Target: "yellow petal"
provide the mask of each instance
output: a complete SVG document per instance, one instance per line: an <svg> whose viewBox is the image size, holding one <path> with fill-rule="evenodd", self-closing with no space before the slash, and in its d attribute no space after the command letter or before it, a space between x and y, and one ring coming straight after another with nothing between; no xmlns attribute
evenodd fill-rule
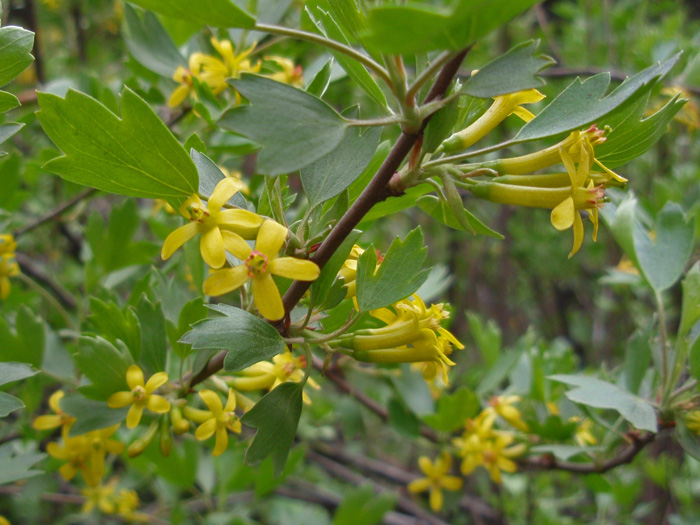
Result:
<svg viewBox="0 0 700 525"><path fill-rule="evenodd" d="M60 401L65 395L62 390L58 390L52 394L49 399L48 403L50 408L56 413L60 413L61 411L60 405Z"/></svg>
<svg viewBox="0 0 700 525"><path fill-rule="evenodd" d="M200 243L200 251L203 259L210 267L216 269L222 267L226 261L223 239L220 231L218 227L214 227L202 232Z"/></svg>
<svg viewBox="0 0 700 525"><path fill-rule="evenodd" d="M580 248L582 244L584 235L584 229L582 220L579 213L575 212L573 228L574 236L574 242L572 250L568 257L571 258Z"/></svg>
<svg viewBox="0 0 700 525"><path fill-rule="evenodd" d="M144 378L143 373L139 366L135 365L130 365L126 373L126 380L129 387L132 390L138 386L143 387L144 385Z"/></svg>
<svg viewBox="0 0 700 525"><path fill-rule="evenodd" d="M576 169L573 160L569 154L566 149L560 146L559 151L562 162L569 176L571 183L572 188L576 186Z"/></svg>
<svg viewBox="0 0 700 525"><path fill-rule="evenodd" d="M170 108L174 108L181 104L186 99L190 92L191 88L186 84L182 84L175 88L168 101L168 105Z"/></svg>
<svg viewBox="0 0 700 525"><path fill-rule="evenodd" d="M442 492L438 487L433 487L430 492L430 505L431 509L435 512L439 512L441 510L443 503L443 497Z"/></svg>
<svg viewBox="0 0 700 525"><path fill-rule="evenodd" d="M388 325L397 319L397 316L390 309L386 308L380 308L375 310L370 311L370 315L384 322Z"/></svg>
<svg viewBox="0 0 700 525"><path fill-rule="evenodd" d="M163 414L169 412L171 407L169 402L162 396L153 394L154 395L149 396L146 406L149 410L156 413Z"/></svg>
<svg viewBox="0 0 700 525"><path fill-rule="evenodd" d="M61 475L66 481L70 481L74 477L77 472L77 470L70 462L63 465L58 469Z"/></svg>
<svg viewBox="0 0 700 525"><path fill-rule="evenodd" d="M121 391L113 394L108 398L107 403L108 407L113 408L121 408L131 404L134 402L134 397L132 391Z"/></svg>
<svg viewBox="0 0 700 525"><path fill-rule="evenodd" d="M52 457L63 460L67 460L68 458L67 450L55 442L49 442L46 448L47 453Z"/></svg>
<svg viewBox="0 0 700 525"><path fill-rule="evenodd" d="M216 393L211 390L203 390L198 393L202 399L214 416L215 417L219 416L223 412L223 407L220 399L217 393Z"/></svg>
<svg viewBox="0 0 700 525"><path fill-rule="evenodd" d="M105 451L112 454L119 454L123 452L125 445L119 441L115 440L107 440L105 443Z"/></svg>
<svg viewBox="0 0 700 525"><path fill-rule="evenodd" d="M216 185L208 201L207 206L211 214L213 214L219 211L224 204L238 191L238 187L235 181L231 178L225 177Z"/></svg>
<svg viewBox="0 0 700 525"><path fill-rule="evenodd" d="M150 394L158 388L167 382L168 378L168 374L165 372L158 372L151 377L146 384L145 387L146 392Z"/></svg>
<svg viewBox="0 0 700 525"><path fill-rule="evenodd" d="M47 430L56 428L62 425L61 417L57 415L44 415L36 418L32 423L32 427L37 430Z"/></svg>
<svg viewBox="0 0 700 525"><path fill-rule="evenodd" d="M213 456L218 456L222 454L226 450L228 446L228 433L224 427L218 427L216 430L216 434L215 447L213 451Z"/></svg>
<svg viewBox="0 0 700 525"><path fill-rule="evenodd" d="M225 249L234 256L243 261L249 256L252 250L246 241L238 234L227 230L221 230Z"/></svg>
<svg viewBox="0 0 700 525"><path fill-rule="evenodd" d="M441 481L443 488L453 491L457 491L461 489L463 485L463 480L455 476L448 475L443 477Z"/></svg>
<svg viewBox="0 0 700 525"><path fill-rule="evenodd" d="M276 256L279 251L282 247L285 241L288 232L287 228L272 220L266 220L261 226L257 236L256 245L256 249L267 256L270 259Z"/></svg>
<svg viewBox="0 0 700 525"><path fill-rule="evenodd" d="M230 387L226 404L224 408L224 411L228 412L232 412L235 410L236 406L236 399L234 390Z"/></svg>
<svg viewBox="0 0 700 525"><path fill-rule="evenodd" d="M517 106L513 111L512 113L522 119L523 121L528 122L534 118L535 116L533 113L526 109L519 106Z"/></svg>
<svg viewBox="0 0 700 525"><path fill-rule="evenodd" d="M619 175L602 164L599 160L595 159L594 160L595 164L597 164L602 170L612 178L617 181L624 184L628 182L629 181L625 178Z"/></svg>
<svg viewBox="0 0 700 525"><path fill-rule="evenodd" d="M223 295L232 291L238 288L242 285L249 279L247 267L244 265L240 265L233 268L229 268L217 271L210 275L205 281L203 285L203 290L206 295L213 296Z"/></svg>
<svg viewBox="0 0 700 525"><path fill-rule="evenodd" d="M274 281L269 273L253 278L252 289L256 305L261 315L267 319L274 321L282 319L286 315L280 294Z"/></svg>
<svg viewBox="0 0 700 525"><path fill-rule="evenodd" d="M430 476L433 472L433 466L429 458L425 456L420 456L418 462L420 468L426 475Z"/></svg>
<svg viewBox="0 0 700 525"><path fill-rule="evenodd" d="M162 259L166 260L179 248L186 242L195 237L200 230L201 223L189 222L170 233L163 243L161 254Z"/></svg>
<svg viewBox="0 0 700 525"><path fill-rule="evenodd" d="M262 217L250 211L241 209L227 209L220 212L218 219L218 223L221 229L231 231L238 234L248 240L255 239L264 220Z"/></svg>
<svg viewBox="0 0 700 525"><path fill-rule="evenodd" d="M126 423L128 428L133 429L139 424L144 408L144 404L132 404L127 414Z"/></svg>
<svg viewBox="0 0 700 525"><path fill-rule="evenodd" d="M268 268L271 274L286 278L304 281L314 281L320 274L320 268L313 262L308 260L298 259L291 257L283 257L270 260Z"/></svg>
<svg viewBox="0 0 700 525"><path fill-rule="evenodd" d="M592 238L594 242L597 241L597 236L599 224L598 215L598 210L594 208L595 209L589 210L589 217L594 227Z"/></svg>
<svg viewBox="0 0 700 525"><path fill-rule="evenodd" d="M575 218L578 214L575 209L574 201L572 197L568 197L553 209L551 213L551 223L558 231L563 231L569 228L574 224Z"/></svg>
<svg viewBox="0 0 700 525"><path fill-rule="evenodd" d="M413 493L417 493L426 491L430 488L431 482L430 478L419 478L409 483L407 487L408 491Z"/></svg>
<svg viewBox="0 0 700 525"><path fill-rule="evenodd" d="M195 438L199 441L207 439L213 435L216 430L216 419L212 418L206 421L199 426L195 432Z"/></svg>

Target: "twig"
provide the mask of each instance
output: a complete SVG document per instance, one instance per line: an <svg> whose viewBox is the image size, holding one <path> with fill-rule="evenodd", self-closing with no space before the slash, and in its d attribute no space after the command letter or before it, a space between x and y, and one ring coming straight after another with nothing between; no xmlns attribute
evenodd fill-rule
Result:
<svg viewBox="0 0 700 525"><path fill-rule="evenodd" d="M98 189L90 188L76 195L72 198L53 209L37 219L21 228L17 229L13 234L15 238L35 229L38 227L60 215L80 202L98 191Z"/></svg>
<svg viewBox="0 0 700 525"><path fill-rule="evenodd" d="M77 307L74 297L67 291L57 283L46 273L39 267L24 253L18 252L15 256L17 262L22 272L50 289L53 294L61 305L71 310L75 310Z"/></svg>

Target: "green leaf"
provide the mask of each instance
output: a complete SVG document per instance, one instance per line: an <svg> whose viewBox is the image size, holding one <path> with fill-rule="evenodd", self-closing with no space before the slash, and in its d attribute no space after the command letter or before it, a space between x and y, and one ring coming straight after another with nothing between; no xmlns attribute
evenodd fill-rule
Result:
<svg viewBox="0 0 700 525"><path fill-rule="evenodd" d="M337 195L345 189L359 177L372 159L378 145L381 134L381 128L372 128L361 134L359 129L349 131L337 147L321 158L301 169L300 175L303 186L311 207L319 204Z"/></svg>
<svg viewBox="0 0 700 525"><path fill-rule="evenodd" d="M18 362L0 362L0 385L2 385L27 378L36 375L39 371L34 369L27 364Z"/></svg>
<svg viewBox="0 0 700 525"><path fill-rule="evenodd" d="M334 59L331 57L315 75L311 80L306 87L306 91L311 94L320 98L321 98L327 89L330 83L332 70L333 70Z"/></svg>
<svg viewBox="0 0 700 525"><path fill-rule="evenodd" d="M474 417L478 414L480 407L479 400L475 393L465 387L461 387L450 395L443 395L438 400L436 413L423 416L423 421L437 430L447 432L452 432L463 427L466 420Z"/></svg>
<svg viewBox="0 0 700 525"><path fill-rule="evenodd" d="M332 525L373 525L381 523L384 515L395 507L397 500L397 496L388 492L376 493L371 483L365 483L347 492L342 502L338 507L333 517Z"/></svg>
<svg viewBox="0 0 700 525"><path fill-rule="evenodd" d="M271 455L274 469L275 477L283 472L290 449L293 443L302 409L302 395L305 382L296 383L290 382L284 382L261 398L252 409L245 413L240 421L246 425L258 429L246 452L245 463L249 465L255 465L267 457Z"/></svg>
<svg viewBox="0 0 700 525"><path fill-rule="evenodd" d="M141 327L138 318L132 308L122 311L114 302L106 303L96 298L90 297L90 305L91 315L87 318L96 329L98 334L114 344L119 340L123 341L129 350L135 362L140 361L141 351Z"/></svg>
<svg viewBox="0 0 700 525"><path fill-rule="evenodd" d="M697 334L694 338L690 343L689 348L689 373L696 379L700 378L700 334Z"/></svg>
<svg viewBox="0 0 700 525"><path fill-rule="evenodd" d="M20 105L19 99L14 95L8 92L0 91L0 113L6 112Z"/></svg>
<svg viewBox="0 0 700 525"><path fill-rule="evenodd" d="M413 372L408 364L403 364L401 367L401 374L391 378L394 387L399 395L402 404L406 406L412 413L421 416L434 413L435 405L430 389L421 374Z"/></svg>
<svg viewBox="0 0 700 525"><path fill-rule="evenodd" d="M687 454L700 462L700 444L698 443L698 439L687 427L684 412L676 415L675 422L676 422L675 433L679 443Z"/></svg>
<svg viewBox="0 0 700 525"><path fill-rule="evenodd" d="M390 54L411 54L440 49L460 50L472 44L520 13L532 6L537 0L458 0L452 9L439 6L433 6L425 2L410 1L397 5L383 5L369 9L367 16L367 30L360 34L363 44L372 50Z"/></svg>
<svg viewBox="0 0 700 525"><path fill-rule="evenodd" d="M613 130L606 137L606 141L596 147L595 154L596 158L609 168L615 168L641 155L651 148L667 130L668 125L676 114L686 102L675 97L660 109L648 117L644 118L649 96L648 91L644 96L634 99L630 102L623 105L597 123L599 128L609 127Z"/></svg>
<svg viewBox="0 0 700 525"><path fill-rule="evenodd" d="M196 150L191 150L190 154L197 168L199 176L199 193L207 197L211 196L217 184L227 176L222 172L218 165L211 160L208 156ZM245 209L247 207L245 199L239 191L230 198L228 203L232 205Z"/></svg>
<svg viewBox="0 0 700 525"><path fill-rule="evenodd" d="M203 25L209 25L217 27L252 28L255 24L255 18L239 7L231 0L200 0L194 5L191 0L129 0L134 4L172 18L197 22Z"/></svg>
<svg viewBox="0 0 700 525"><path fill-rule="evenodd" d="M461 224L455 216L453 209L445 202L433 195L423 195L415 202L419 208L434 219L451 228L462 231L471 231ZM488 235L500 239L505 238L500 234L491 229L483 223L467 210L463 208L464 217L464 221L471 226L476 234Z"/></svg>
<svg viewBox="0 0 700 525"><path fill-rule="evenodd" d="M329 50L331 52L338 63L353 81L359 85L361 89L383 108L387 107L386 98L376 82L362 64L342 53ZM335 18L329 13L319 8L315 9L313 15L307 6L307 13L322 34L333 40L349 45L349 40L344 32L339 26Z"/></svg>
<svg viewBox="0 0 700 525"><path fill-rule="evenodd" d="M46 454L40 453L36 453L16 454L15 448L15 444L10 442L0 446L0 485L1 485L28 478L42 473L41 471L35 470L30 470L31 467L46 457Z"/></svg>
<svg viewBox="0 0 700 525"><path fill-rule="evenodd" d="M17 133L17 132L25 126L21 123L8 123L10 124L0 125L0 144L6 141ZM3 156L6 153L2 152Z"/></svg>
<svg viewBox="0 0 700 525"><path fill-rule="evenodd" d="M372 222L380 218L397 213L398 212L413 207L421 196L422 196L435 190L430 184L420 184L406 190L403 195L396 197L390 197L384 201L377 204L368 212L362 220L359 227L363 229Z"/></svg>
<svg viewBox="0 0 700 525"><path fill-rule="evenodd" d="M696 262L687 273L682 283L683 295L682 300L681 317L678 332L678 338L681 339L687 336L691 329L700 319L700 262Z"/></svg>
<svg viewBox="0 0 700 525"><path fill-rule="evenodd" d="M87 397L97 400L105 400L115 392L127 390L126 375L127 368L132 364L131 357L126 349L119 350L115 345L100 337L91 337L83 336L79 338L78 352L73 356L77 366L87 378L91 380L92 384L82 386L78 389Z"/></svg>
<svg viewBox="0 0 700 525"><path fill-rule="evenodd" d="M127 3L124 7L127 33L125 40L128 49L132 56L142 65L148 69L164 77L171 79L178 66L188 67L187 61L183 57L158 19L150 12L146 11L141 19L137 12Z"/></svg>
<svg viewBox="0 0 700 525"><path fill-rule="evenodd" d="M576 387L566 392L567 398L573 402L588 406L615 410L635 427L641 430L647 430L651 432L657 432L657 418L654 408L645 400L612 384L596 378L578 375L551 375L549 379Z"/></svg>
<svg viewBox="0 0 700 525"><path fill-rule="evenodd" d="M175 205L197 191L197 171L190 157L164 123L160 120L147 103L127 87L121 94L121 119L96 100L82 93L69 89L64 99L48 93L38 93L40 109L37 116L47 134L66 155L48 162L44 167L68 180L109 192L138 197L170 199Z"/></svg>
<svg viewBox="0 0 700 525"><path fill-rule="evenodd" d="M30 53L32 49L34 41L34 35L32 32L16 26L8 26L0 28L0 87L5 85L14 79L33 62L34 58Z"/></svg>
<svg viewBox="0 0 700 525"><path fill-rule="evenodd" d="M627 344L625 351L624 371L627 390L634 394L638 393L642 382L651 364L652 355L651 340L651 324L645 331L639 330L632 335Z"/></svg>
<svg viewBox="0 0 700 525"><path fill-rule="evenodd" d="M67 395L61 399L60 404L61 409L76 419L69 431L69 436L77 436L92 431L107 428L120 423L125 420L129 408L125 407L120 409L109 408L105 402L100 402L89 399L79 394L76 393Z"/></svg>
<svg viewBox="0 0 700 525"><path fill-rule="evenodd" d="M471 76L460 91L474 97L489 98L522 90L540 87L546 83L537 74L547 67L551 67L555 62L552 58L542 54L536 54L539 47L539 41L532 40L517 45L479 70L478 74Z"/></svg>
<svg viewBox="0 0 700 525"><path fill-rule="evenodd" d="M357 0L328 0L327 3L329 11L340 28L342 28L344 34L354 40L359 40L359 35L366 26L366 21L363 13L359 7Z"/></svg>
<svg viewBox="0 0 700 525"><path fill-rule="evenodd" d="M7 416L11 413L24 408L25 404L21 400L15 396L8 394L4 392L0 392L0 418L3 418Z"/></svg>
<svg viewBox="0 0 700 525"><path fill-rule="evenodd" d="M543 423L537 420L527 420L531 433L539 436L548 441L564 441L572 438L577 428L577 423L574 421L565 421L557 415L549 415Z"/></svg>
<svg viewBox="0 0 700 525"><path fill-rule="evenodd" d="M38 369L42 366L45 343L45 322L37 316L25 305L21 305L17 313L14 332L4 318L0 316L0 361L14 361L20 363L28 363Z"/></svg>
<svg viewBox="0 0 700 525"><path fill-rule="evenodd" d="M138 317L141 330L141 361L145 366L146 370L152 374L166 370L167 346L167 340L165 324L165 319L160 301L154 304L144 295L137 304L135 310Z"/></svg>
<svg viewBox="0 0 700 525"><path fill-rule="evenodd" d="M169 322L168 331L169 339L172 347L181 359L187 357L192 351L190 346L179 342L183 335L190 330L193 324L207 317L208 311L200 296L184 304L179 314L177 326Z"/></svg>
<svg viewBox="0 0 700 525"><path fill-rule="evenodd" d="M676 55L663 62L649 67L626 80L606 97L605 93L610 83L610 73L602 73L582 81L578 78L563 91L533 119L522 127L514 139L514 143L535 140L582 128L599 120L633 97L644 97L654 84L674 66L680 55Z"/></svg>
<svg viewBox="0 0 700 525"><path fill-rule="evenodd" d="M229 372L236 372L262 360L270 359L284 350L284 343L277 330L268 323L248 312L225 304L207 305L211 309L224 316L205 319L195 324L192 329L181 338L179 342L191 344L193 349L220 349L229 350L224 362L224 369Z"/></svg>
<svg viewBox="0 0 700 525"><path fill-rule="evenodd" d="M320 99L302 90L259 76L244 74L241 78L230 81L236 89L251 102L251 106L238 106L226 112L219 123L223 127L240 133L264 146L258 156L258 171L268 175L278 175L292 172L311 164L337 147L344 138L348 122L330 106Z"/></svg>
<svg viewBox="0 0 700 525"><path fill-rule="evenodd" d="M602 451L604 447L581 447L570 445L559 445L553 444L551 445L538 445L530 448L530 452L537 454L552 454L557 459L561 461L568 461L572 458L580 454L585 454Z"/></svg>
<svg viewBox="0 0 700 525"><path fill-rule="evenodd" d="M381 265L377 268L377 257L376 250L372 246L361 255L358 260L357 277L357 301L361 311L367 311L386 306L402 299L415 292L427 278L430 270L422 268L428 250L423 245L423 236L420 227L410 232L403 241L397 238L392 242Z"/></svg>

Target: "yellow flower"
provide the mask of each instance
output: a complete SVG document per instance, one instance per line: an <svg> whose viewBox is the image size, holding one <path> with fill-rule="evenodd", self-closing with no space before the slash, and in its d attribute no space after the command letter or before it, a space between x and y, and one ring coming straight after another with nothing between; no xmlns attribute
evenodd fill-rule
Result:
<svg viewBox="0 0 700 525"><path fill-rule="evenodd" d="M179 85L176 87L168 101L168 106L173 108L179 105L191 94L195 95L193 77L197 77L200 72L203 53L195 53L190 56L188 69L182 66L178 66L172 77Z"/></svg>
<svg viewBox="0 0 700 525"><path fill-rule="evenodd" d="M218 456L222 454L228 446L228 432L241 433L241 423L235 413L236 403L235 393L233 389L229 389L227 403L223 407L219 395L210 390L203 390L198 393L209 409L208 417L202 421L200 417L200 426L196 429L195 434L196 439L201 440L205 440L215 434L215 447L213 451L213 456Z"/></svg>
<svg viewBox="0 0 700 525"><path fill-rule="evenodd" d="M577 415L569 419L570 421L579 423L575 432L574 438L577 444L582 447L585 447L589 445L594 445L598 442L591 432L593 425L592 421L587 418L580 419Z"/></svg>
<svg viewBox="0 0 700 525"><path fill-rule="evenodd" d="M0 525L11 525L9 520L3 516L0 515Z"/></svg>
<svg viewBox="0 0 700 525"><path fill-rule="evenodd" d="M10 277L17 276L20 272L19 267L17 263L14 259L15 255L14 252L0 253L0 299L5 299L9 296L11 289ZM0 250L2 247L5 243L4 243L0 245Z"/></svg>
<svg viewBox="0 0 700 525"><path fill-rule="evenodd" d="M148 515L136 511L139 505L139 499L137 494L134 490L128 489L121 489L115 499L115 503L117 507L116 512L118 514L128 522L148 522L149 520Z"/></svg>
<svg viewBox="0 0 700 525"><path fill-rule="evenodd" d="M347 288L346 297L355 297L356 293L356 284L357 262L358 258L364 251L360 246L354 245L348 257L339 271L338 276L343 279L345 288Z"/></svg>
<svg viewBox="0 0 700 525"><path fill-rule="evenodd" d="M114 494L117 482L117 478L112 478L109 483L105 485L99 484L93 487L89 486L85 488L81 491L86 500L82 507L81 512L86 514L91 512L96 507L102 512L106 514L113 514L116 509L114 498Z"/></svg>
<svg viewBox="0 0 700 525"><path fill-rule="evenodd" d="M462 479L448 474L451 468L452 458L447 452L444 452L432 463L428 457L422 456L419 459L419 465L426 477L417 479L411 482L407 487L410 492L415 493L429 491L430 508L435 512L439 512L442 508L443 500L442 490L459 491L462 487L463 483Z"/></svg>
<svg viewBox="0 0 700 525"><path fill-rule="evenodd" d="M152 394L155 390L167 382L168 376L166 372L159 372L155 374L144 385L144 374L138 365L131 365L126 371L126 382L131 390L116 392L108 398L107 403L110 408L120 408L131 405L126 418L127 428L136 428L142 416L144 408L159 414L167 413L170 409L170 403L160 395Z"/></svg>
<svg viewBox="0 0 700 525"><path fill-rule="evenodd" d="M67 431L75 420L75 418L64 412L60 407L60 401L65 395L62 390L58 390L51 395L49 399L49 406L53 411L55 415L45 415L37 417L32 424L33 428L39 430L47 430L56 428L63 426Z"/></svg>
<svg viewBox="0 0 700 525"><path fill-rule="evenodd" d="M205 207L197 195L193 195L181 206L180 213L191 221L170 233L164 242L161 255L163 260L167 260L172 254L186 242L201 233L200 252L205 262L212 268L221 268L226 261L224 242L222 232L234 232L244 238L252 238L257 232L263 220L260 216L247 210L239 209L221 209L224 205L238 190L238 186L233 179L226 177L217 184Z"/></svg>
<svg viewBox="0 0 700 525"><path fill-rule="evenodd" d="M46 450L50 456L67 462L59 468L59 472L66 481L70 481L77 472L81 473L87 485L96 487L104 473L104 461L107 453L120 454L124 448L123 443L110 438L120 425L115 425L107 428L68 438L68 432L64 429L62 433L63 445L53 442L49 443Z"/></svg>
<svg viewBox="0 0 700 525"><path fill-rule="evenodd" d="M295 65L293 61L288 58L279 56L266 56L263 58L267 61L272 62L281 70L271 74L263 75L270 79L297 87L302 87L303 83L303 71L301 65Z"/></svg>
<svg viewBox="0 0 700 525"><path fill-rule="evenodd" d="M688 429L695 434L700 435L700 410L689 411L685 416L685 422Z"/></svg>
<svg viewBox="0 0 700 525"><path fill-rule="evenodd" d="M262 316L273 321L282 319L285 313L280 294L272 277L274 275L285 278L306 281L313 281L320 275L320 268L312 261L286 257L278 257L278 253L284 244L288 229L272 220L267 220L260 226L254 250L240 236L226 231L223 241L227 250L245 263L234 267L221 270L214 273L204 282L204 293L213 296L222 295L238 288L248 281L252 279L252 290L256 305Z"/></svg>
<svg viewBox="0 0 700 525"><path fill-rule="evenodd" d="M535 89L529 89L495 97L493 103L485 113L465 129L452 135L441 144L444 152L449 153L463 150L479 141L510 115L515 114L527 123L535 116L530 112L520 106L541 101L545 96Z"/></svg>
<svg viewBox="0 0 700 525"><path fill-rule="evenodd" d="M561 158L571 180L570 195L554 208L551 213L551 223L557 230L562 231L573 227L574 237L574 244L568 258L573 256L579 249L583 241L584 230L581 216L578 210L583 209L588 210L590 219L594 226L593 235L593 240L596 241L598 228L598 207L602 205L604 194L603 186L595 186L591 179L588 186L584 187L585 182L589 179L592 160L586 148L582 148L578 165L578 169L574 166L574 162L566 151L560 149Z"/></svg>
<svg viewBox="0 0 700 525"><path fill-rule="evenodd" d="M489 406L485 411L492 411L499 415L512 426L524 432L528 432L529 429L526 423L522 420L520 412L512 405L520 401L520 397L515 395L508 396L494 396L489 402Z"/></svg>
<svg viewBox="0 0 700 525"><path fill-rule="evenodd" d="M256 73L260 71L260 64L253 65L248 57L253 51L257 44L255 43L237 55L234 50L232 43L228 40L218 40L212 37L211 43L223 60L207 55L201 56L201 71L198 76L199 81L207 84L215 95L220 93L229 87L226 81L229 78L239 78L242 72L247 72ZM236 92L237 103L240 97Z"/></svg>
<svg viewBox="0 0 700 525"><path fill-rule="evenodd" d="M250 190L247 184L243 181L241 172L237 170L228 170L220 166L219 168L225 176L231 178L234 182L239 191L245 195L250 195Z"/></svg>
<svg viewBox="0 0 700 525"><path fill-rule="evenodd" d="M13 235L9 234L0 234L0 255L14 255L17 247L16 241L14 239Z"/></svg>
<svg viewBox="0 0 700 525"><path fill-rule="evenodd" d="M286 351L273 357L272 362L266 361L258 362L239 372L233 377L226 381L229 385L240 391L272 390L284 382L300 382L304 377L304 373L307 363L305 355L294 357L290 351ZM321 387L312 378L308 378L307 385L317 390ZM303 401L307 404L312 403L308 395L304 390L303 395Z"/></svg>
<svg viewBox="0 0 700 525"><path fill-rule="evenodd" d="M498 432L494 439L486 441L482 450L483 464L484 468L488 471L493 481L498 484L502 483L501 472L514 473L517 469L517 464L511 460L521 455L525 452L526 448L524 444L515 445L509 448L514 439L512 433Z"/></svg>

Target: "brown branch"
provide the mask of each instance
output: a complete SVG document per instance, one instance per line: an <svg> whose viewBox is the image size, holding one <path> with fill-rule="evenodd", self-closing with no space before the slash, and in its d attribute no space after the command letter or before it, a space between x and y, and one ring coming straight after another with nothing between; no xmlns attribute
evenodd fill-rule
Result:
<svg viewBox="0 0 700 525"><path fill-rule="evenodd" d="M418 140L430 119L428 115L417 133L402 133L390 152L368 185L326 238L311 259L322 269L346 238L373 206L389 197L388 183ZM425 99L424 104L443 97L447 91L468 51L467 49L458 54L443 67ZM184 377L183 382L191 387L203 381L223 368L223 364L227 351L223 351L213 357L202 371L190 377ZM305 281L294 281L282 299L287 316L301 299L312 283ZM280 331L284 331L284 321L276 325Z"/></svg>
<svg viewBox="0 0 700 525"><path fill-rule="evenodd" d="M25 226L14 231L13 236L16 238L28 232L33 230L60 215L80 202L97 192L97 189L90 188L85 190L77 195L41 216Z"/></svg>
<svg viewBox="0 0 700 525"><path fill-rule="evenodd" d="M616 455L604 462L600 463L581 463L560 461L550 454L545 455L538 458L530 458L520 461L519 464L527 469L536 470L559 470L583 474L592 473L597 473L601 474L611 470L621 465L631 463L638 454L649 444L657 438L660 434L650 433L640 436L636 433L629 433L628 435L632 441L628 446L624 448Z"/></svg>
<svg viewBox="0 0 700 525"><path fill-rule="evenodd" d="M51 278L50 275L33 262L29 256L21 252L16 252L15 258L20 268L21 272L39 282L49 289L58 301L66 308L73 310L77 309L76 301L72 295L60 285Z"/></svg>

